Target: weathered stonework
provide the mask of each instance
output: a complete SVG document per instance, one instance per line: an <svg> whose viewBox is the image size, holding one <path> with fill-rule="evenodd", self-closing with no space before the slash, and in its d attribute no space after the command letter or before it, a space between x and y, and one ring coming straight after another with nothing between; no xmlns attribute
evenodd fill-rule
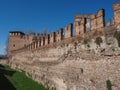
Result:
<svg viewBox="0 0 120 90"><path fill-rule="evenodd" d="M120 88L119 83L120 85L120 79L119 81L120 75L119 77L120 69L119 71L120 65L119 61L120 55L119 57L120 51L117 47L113 52L111 47L103 51L103 48L98 49L98 52L95 52L95 51L91 49L90 51L83 49L82 50L81 43L78 43L77 47L76 45L76 50L73 48L75 47L74 44L69 44L69 46L65 46L56 48L52 48L45 50L39 50L32 52L22 52L17 54L13 56L9 62L9 65L13 68L21 71L25 71L28 76L39 83L42 83L43 85L56 88L56 90L102 90L107 90L106 80L110 80L112 84L112 90L119 90ZM101 52L102 50L102 54Z"/></svg>
<svg viewBox="0 0 120 90"><path fill-rule="evenodd" d="M95 29L99 29L98 30L104 27L105 27L104 14L105 16L104 11L104 9L100 9L102 10L99 10L96 16L97 20L97 28Z"/></svg>
<svg viewBox="0 0 120 90"><path fill-rule="evenodd" d="M63 38L63 29L61 29L57 31L56 36L56 42L60 42Z"/></svg>
<svg viewBox="0 0 120 90"><path fill-rule="evenodd" d="M115 21L115 25L116 24L120 23L120 3L114 3L113 6L114 13L115 19L114 17Z"/></svg>
<svg viewBox="0 0 120 90"><path fill-rule="evenodd" d="M65 32L65 38L71 38L72 36L72 29L73 25L71 24L70 24L64 28Z"/></svg>
<svg viewBox="0 0 120 90"><path fill-rule="evenodd" d="M33 32L27 37L24 33L20 32L11 32L10 34L9 41L8 54L9 58L8 63L9 66L20 71L24 71L26 74L28 76L34 80L39 83L41 83L47 87L54 88L56 89L54 90L107 90L107 81L109 80L112 85L110 87L114 90L120 90L120 49L118 41L115 36L115 32L116 32L120 31L119 16L119 3L115 3L113 6L115 15L111 25L110 22L107 22L106 27L104 21L104 11L103 9L99 10L97 14L83 15L76 15L74 21L74 36L72 36L73 29L72 24L70 24L64 28L64 31L61 29L56 32L45 35L41 34L36 36ZM13 47L14 43L16 47Z"/></svg>
<svg viewBox="0 0 120 90"><path fill-rule="evenodd" d="M50 34L50 43L53 44L56 40L56 33L54 32Z"/></svg>
<svg viewBox="0 0 120 90"><path fill-rule="evenodd" d="M85 30L86 18L84 16L76 15L75 18L74 25L75 31L74 29L75 33L74 31L75 36L78 36L83 37L85 32Z"/></svg>

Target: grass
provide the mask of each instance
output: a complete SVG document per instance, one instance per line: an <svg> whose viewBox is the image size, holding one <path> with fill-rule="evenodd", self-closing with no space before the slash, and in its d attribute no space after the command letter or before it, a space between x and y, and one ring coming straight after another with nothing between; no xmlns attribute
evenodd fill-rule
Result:
<svg viewBox="0 0 120 90"><path fill-rule="evenodd" d="M49 90L43 87L45 86L40 85L36 82L26 76L23 72L19 72L9 68L10 67L3 67L5 68L1 67L3 68L0 67L0 72L2 72L2 74L0 73L1 74L3 79L0 79L0 82L5 82L4 84L9 84L8 87L8 88L4 88L8 86L6 85L3 87L1 88L3 89L0 89L1 90ZM12 89L9 88L11 88L12 86ZM4 81L1 81L2 80ZM6 82L7 81L7 83Z"/></svg>

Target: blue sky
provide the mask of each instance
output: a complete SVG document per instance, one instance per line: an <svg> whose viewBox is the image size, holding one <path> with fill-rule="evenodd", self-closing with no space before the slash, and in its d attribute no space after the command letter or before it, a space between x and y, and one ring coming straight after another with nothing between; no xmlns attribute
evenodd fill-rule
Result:
<svg viewBox="0 0 120 90"><path fill-rule="evenodd" d="M59 30L57 29L63 28L70 23L73 23L74 19L74 16L77 14L82 14L97 13L98 10L102 8L103 8L107 11L105 11L106 17L105 16L106 20L107 20L113 17L112 7L112 3L115 2L120 2L120 0L0 0L0 54L4 54L5 53L5 49L9 33L9 31L18 30L25 31L23 32L28 32L29 30L33 30L37 33L38 33L43 29L54 31Z"/></svg>

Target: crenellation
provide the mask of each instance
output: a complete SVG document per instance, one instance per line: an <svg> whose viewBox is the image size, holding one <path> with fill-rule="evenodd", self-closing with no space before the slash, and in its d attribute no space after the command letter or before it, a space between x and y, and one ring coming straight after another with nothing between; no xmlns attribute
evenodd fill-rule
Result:
<svg viewBox="0 0 120 90"><path fill-rule="evenodd" d="M99 9L96 15L96 17L100 17L103 16L103 18L105 14L105 10L104 9L100 9L100 11Z"/></svg>
<svg viewBox="0 0 120 90"><path fill-rule="evenodd" d="M92 14L90 15L91 23L92 28L91 26L92 31L95 31L97 28L97 22L96 15Z"/></svg>
<svg viewBox="0 0 120 90"><path fill-rule="evenodd" d="M50 35L48 35L50 34L46 35L45 40L45 45L51 44L50 43Z"/></svg>
<svg viewBox="0 0 120 90"><path fill-rule="evenodd" d="M45 44L45 36L42 36L41 39L41 46L44 46Z"/></svg>
<svg viewBox="0 0 120 90"><path fill-rule="evenodd" d="M58 31L51 33L47 35L45 33L39 34L36 35L34 32L32 32L28 35L20 31L12 31L10 32L9 41L8 55L10 54L9 52L14 50L18 50L20 48L24 47L24 45L28 45L29 49L29 50L36 49L40 47L54 44L54 46L57 45L61 45L63 42L64 44L66 43L70 41L70 42L76 39L78 40L78 37L81 40L85 40L83 39L87 37L94 38L95 38L99 36L104 35L106 27L111 27L109 26L114 25L116 29L120 29L120 7L120 3L114 3L113 6L114 13L114 17L112 19L112 25L111 22L109 21L108 20L105 27L105 10L103 9L97 10L99 11L95 14L88 14L78 15L80 14L75 15L74 20L74 28L72 23L68 25L64 29L59 29ZM58 42L60 43L57 43Z"/></svg>
<svg viewBox="0 0 120 90"><path fill-rule="evenodd" d="M72 36L73 24L70 24L64 28L65 34L65 38L71 38Z"/></svg>
<svg viewBox="0 0 120 90"><path fill-rule="evenodd" d="M73 36L77 36L84 37L84 34L86 30L85 31L86 27L86 20L87 16L82 16L80 15L78 16L79 15L75 16L74 25L74 33L75 35Z"/></svg>
<svg viewBox="0 0 120 90"><path fill-rule="evenodd" d="M86 26L85 31L86 32L92 31L91 30L91 19L87 18L86 17L86 21L85 28Z"/></svg>
<svg viewBox="0 0 120 90"><path fill-rule="evenodd" d="M102 10L99 10L96 16L97 20L97 28L98 30L104 27L105 27L105 23L104 18L105 14L104 11L105 13L104 9L100 9Z"/></svg>
<svg viewBox="0 0 120 90"><path fill-rule="evenodd" d="M108 27L111 26L111 21L109 19L106 23L107 28Z"/></svg>
<svg viewBox="0 0 120 90"><path fill-rule="evenodd" d="M32 50L32 42L30 45L30 50Z"/></svg>
<svg viewBox="0 0 120 90"><path fill-rule="evenodd" d="M114 16L115 24L120 24L120 3L114 3L113 6Z"/></svg>
<svg viewBox="0 0 120 90"><path fill-rule="evenodd" d="M63 29L62 28L56 32L56 42L60 42L63 38Z"/></svg>
<svg viewBox="0 0 120 90"><path fill-rule="evenodd" d="M120 9L120 3L118 2L114 3L113 4L113 10L116 11Z"/></svg>
<svg viewBox="0 0 120 90"><path fill-rule="evenodd" d="M37 48L37 40L34 44L35 48L36 50Z"/></svg>
<svg viewBox="0 0 120 90"><path fill-rule="evenodd" d="M38 47L42 46L41 45L41 39L39 39L38 42Z"/></svg>
<svg viewBox="0 0 120 90"><path fill-rule="evenodd" d="M116 24L115 23L115 19L113 17L112 19L112 25Z"/></svg>
<svg viewBox="0 0 120 90"><path fill-rule="evenodd" d="M54 32L50 34L50 44L53 44L56 40L56 33Z"/></svg>

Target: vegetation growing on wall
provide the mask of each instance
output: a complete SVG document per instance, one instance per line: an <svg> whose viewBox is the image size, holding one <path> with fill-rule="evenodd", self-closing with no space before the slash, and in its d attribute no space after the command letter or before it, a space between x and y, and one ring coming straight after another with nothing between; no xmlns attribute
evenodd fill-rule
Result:
<svg viewBox="0 0 120 90"><path fill-rule="evenodd" d="M115 39L116 38L118 42L118 46L120 47L120 31L115 31L114 34Z"/></svg>
<svg viewBox="0 0 120 90"><path fill-rule="evenodd" d="M83 68L80 68L81 73L83 74Z"/></svg>
<svg viewBox="0 0 120 90"><path fill-rule="evenodd" d="M74 42L74 48L76 51L77 46L77 42Z"/></svg>
<svg viewBox="0 0 120 90"><path fill-rule="evenodd" d="M83 42L89 49L90 47L89 43L90 41L90 40L86 38L85 38Z"/></svg>
<svg viewBox="0 0 120 90"><path fill-rule="evenodd" d="M112 90L112 85L110 80L108 80L106 81L107 89L108 90Z"/></svg>
<svg viewBox="0 0 120 90"><path fill-rule="evenodd" d="M85 38L84 40L84 44L87 45L89 41L90 40Z"/></svg>
<svg viewBox="0 0 120 90"><path fill-rule="evenodd" d="M101 37L97 37L95 41L96 44L100 46L102 42L103 42Z"/></svg>

